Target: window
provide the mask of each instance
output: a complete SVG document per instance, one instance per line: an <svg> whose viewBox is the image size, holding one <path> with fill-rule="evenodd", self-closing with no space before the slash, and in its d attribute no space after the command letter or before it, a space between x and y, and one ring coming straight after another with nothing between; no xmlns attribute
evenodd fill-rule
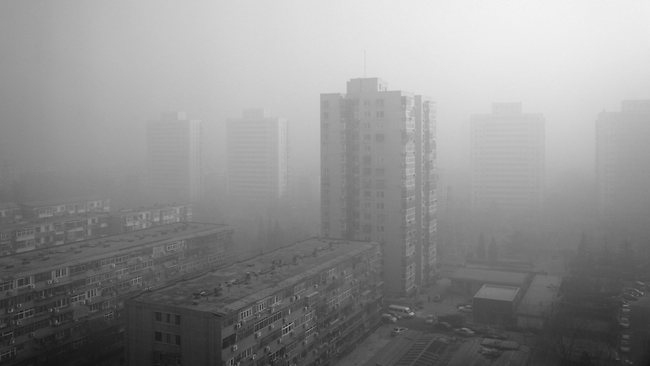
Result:
<svg viewBox="0 0 650 366"><path fill-rule="evenodd" d="M180 346L181 344L181 339L180 335L175 335L175 344Z"/></svg>
<svg viewBox="0 0 650 366"><path fill-rule="evenodd" d="M384 142L385 140L385 135L381 133L377 133L379 134L375 134L375 141L378 142Z"/></svg>
<svg viewBox="0 0 650 366"><path fill-rule="evenodd" d="M253 315L253 311L252 308L250 308L243 310L239 315L239 320L244 320L252 316Z"/></svg>
<svg viewBox="0 0 650 366"><path fill-rule="evenodd" d="M155 341L160 342L162 342L162 333L157 331L154 333L154 337Z"/></svg>
<svg viewBox="0 0 650 366"><path fill-rule="evenodd" d="M178 325L180 325L181 321L181 319L180 315L174 315L175 320L175 324Z"/></svg>
<svg viewBox="0 0 650 366"><path fill-rule="evenodd" d="M154 317L155 315L155 320L158 321L162 321L162 313L158 312L155 312Z"/></svg>
<svg viewBox="0 0 650 366"><path fill-rule="evenodd" d="M284 326L283 326L282 330L282 334L283 336L288 334L293 330L294 324L293 322L292 322L288 324Z"/></svg>
<svg viewBox="0 0 650 366"><path fill-rule="evenodd" d="M20 278L16 280L17 287L23 287L28 285L31 283L30 278L31 277L23 277L25 278Z"/></svg>

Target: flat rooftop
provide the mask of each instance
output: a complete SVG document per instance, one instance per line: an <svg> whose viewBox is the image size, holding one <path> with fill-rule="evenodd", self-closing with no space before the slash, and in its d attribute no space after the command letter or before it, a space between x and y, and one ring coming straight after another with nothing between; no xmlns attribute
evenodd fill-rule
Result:
<svg viewBox="0 0 650 366"><path fill-rule="evenodd" d="M536 275L532 281L521 302L517 310L517 315L534 316L544 316L549 310L551 306L556 299L562 280L560 276L542 275Z"/></svg>
<svg viewBox="0 0 650 366"><path fill-rule="evenodd" d="M101 211L103 212L92 212L80 214L64 215L52 216L44 218L39 218L28 220L15 222L11 224L1 226L0 230L16 230L24 228L30 228L41 225L52 223L61 223L85 220L96 217L106 217L110 216L110 213Z"/></svg>
<svg viewBox="0 0 650 366"><path fill-rule="evenodd" d="M120 254L120 252L146 245L160 243L168 241L188 239L200 235L206 235L228 230L228 226L224 225L192 222L193 223L177 223L159 226L127 233L109 236L34 250L2 257L0 257L0 279L9 278L19 278L31 274L38 273Z"/></svg>
<svg viewBox="0 0 650 366"><path fill-rule="evenodd" d="M96 196L74 196L72 197L66 197L58 199L54 199L38 200L23 202L20 204L22 205L35 208L38 207L56 206L61 205L82 202L105 200L110 200L106 197Z"/></svg>
<svg viewBox="0 0 650 366"><path fill-rule="evenodd" d="M485 283L520 287L525 283L529 273L514 272L498 270L471 268L460 268L454 272L450 278L453 280L462 281L469 281Z"/></svg>
<svg viewBox="0 0 650 366"><path fill-rule="evenodd" d="M516 297L520 290L518 287L506 286L502 286L486 284L481 287L474 296L474 299L485 299L503 301L514 301Z"/></svg>
<svg viewBox="0 0 650 366"><path fill-rule="evenodd" d="M284 288L289 287L334 266L341 261L378 247L377 243L351 241L331 240L312 238L239 262L227 267L218 269L191 279L177 282L166 287L143 293L134 299L139 302L162 304L225 315L238 310L249 304L268 298ZM304 296L317 292L317 289L306 289ZM215 296L215 289L222 288L220 296ZM244 280L248 277L249 281Z"/></svg>

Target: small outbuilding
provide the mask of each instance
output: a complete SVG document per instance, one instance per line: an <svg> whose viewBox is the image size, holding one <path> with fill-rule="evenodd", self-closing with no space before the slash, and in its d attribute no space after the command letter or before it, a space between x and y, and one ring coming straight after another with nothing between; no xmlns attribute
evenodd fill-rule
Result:
<svg viewBox="0 0 650 366"><path fill-rule="evenodd" d="M516 321L516 309L521 295L521 291L519 287L495 285L486 284L482 286L473 298L473 314L475 323L505 325L513 325Z"/></svg>

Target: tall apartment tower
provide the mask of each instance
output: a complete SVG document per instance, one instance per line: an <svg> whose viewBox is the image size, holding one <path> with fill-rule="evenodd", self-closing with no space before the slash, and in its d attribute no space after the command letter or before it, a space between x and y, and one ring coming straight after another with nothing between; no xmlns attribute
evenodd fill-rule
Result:
<svg viewBox="0 0 650 366"><path fill-rule="evenodd" d="M288 136L287 121L281 118L265 117L263 109L250 109L243 111L242 118L229 120L227 124L227 169L228 191L231 200L240 206L260 208L277 203L286 196L288 181Z"/></svg>
<svg viewBox="0 0 650 366"><path fill-rule="evenodd" d="M427 284L434 278L436 271L436 190L435 103L424 97L401 91L389 91L383 81L377 78L360 78L347 81L347 94L321 94L321 232L324 237L380 242L383 250L385 291L390 294L401 295L413 293L418 286Z"/></svg>
<svg viewBox="0 0 650 366"><path fill-rule="evenodd" d="M202 190L201 153L201 122L197 120L189 120L183 112L164 113L159 121L150 121L147 126L148 180L149 192L156 201L160 203L177 202L175 203L195 202L199 199Z"/></svg>
<svg viewBox="0 0 650 366"><path fill-rule="evenodd" d="M474 212L494 215L517 216L523 214L538 214L542 208L545 176L545 121L543 115L522 113L522 103L495 103L491 114L472 115L470 123L471 179L471 203Z"/></svg>
<svg viewBox="0 0 650 366"><path fill-rule="evenodd" d="M635 217L640 218L645 216L646 220L650 217L650 164L650 145L647 140L650 135L650 100L633 100L622 102L621 112L601 112L596 122L596 170L599 211L604 217L612 217L627 220Z"/></svg>

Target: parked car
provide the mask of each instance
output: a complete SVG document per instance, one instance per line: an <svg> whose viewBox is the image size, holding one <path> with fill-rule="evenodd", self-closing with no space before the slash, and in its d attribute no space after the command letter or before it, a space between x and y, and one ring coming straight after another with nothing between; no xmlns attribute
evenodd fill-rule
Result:
<svg viewBox="0 0 650 366"><path fill-rule="evenodd" d="M471 313L473 310L472 305L463 305L458 307L458 311L467 313Z"/></svg>
<svg viewBox="0 0 650 366"><path fill-rule="evenodd" d="M644 292L634 288L627 288L623 290L625 291L623 292L628 293L634 296L641 297L639 296L644 296Z"/></svg>
<svg viewBox="0 0 650 366"><path fill-rule="evenodd" d="M630 324L629 319L626 317L621 317L621 319L619 321L619 325L623 327L624 328L629 328Z"/></svg>
<svg viewBox="0 0 650 366"><path fill-rule="evenodd" d="M454 331L457 335L465 337L470 337L475 335L476 333L472 330L468 328L457 328L459 329L455 329Z"/></svg>
<svg viewBox="0 0 650 366"><path fill-rule="evenodd" d="M631 301L637 301L638 299L638 297L630 294L628 293L624 293L622 296L624 300Z"/></svg>
<svg viewBox="0 0 650 366"><path fill-rule="evenodd" d="M435 316L433 314L429 314L426 316L425 323L428 324L434 324L435 322Z"/></svg>
<svg viewBox="0 0 650 366"><path fill-rule="evenodd" d="M389 313L384 313L381 315L381 319L385 322L390 323L395 323L397 320L397 318L391 314Z"/></svg>
<svg viewBox="0 0 650 366"><path fill-rule="evenodd" d="M395 327L391 332L391 336L396 336L403 333L404 332L408 330L407 328L399 327Z"/></svg>
<svg viewBox="0 0 650 366"><path fill-rule="evenodd" d="M447 331L451 330L452 328L451 324L447 323L449 322L442 321L435 324L434 327L440 330Z"/></svg>
<svg viewBox="0 0 650 366"><path fill-rule="evenodd" d="M631 351L631 345L629 341L622 340L620 343L619 348L620 351L626 353Z"/></svg>
<svg viewBox="0 0 650 366"><path fill-rule="evenodd" d="M389 305L388 309L391 313L400 315L400 317L412 318L415 317L415 313L407 306L397 305L392 304L394 305Z"/></svg>
<svg viewBox="0 0 650 366"><path fill-rule="evenodd" d="M502 351L496 349L490 348L482 347L478 352L484 356L488 358L496 358L501 355Z"/></svg>

